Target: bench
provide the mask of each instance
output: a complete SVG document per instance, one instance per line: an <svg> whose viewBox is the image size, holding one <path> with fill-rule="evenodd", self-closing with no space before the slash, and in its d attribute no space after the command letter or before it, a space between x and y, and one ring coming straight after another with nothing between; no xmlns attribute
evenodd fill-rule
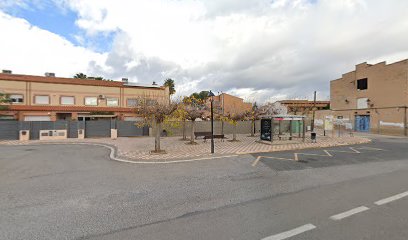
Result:
<svg viewBox="0 0 408 240"><path fill-rule="evenodd" d="M213 137L215 139L221 139L222 143L223 142L225 138L224 134L214 134ZM204 141L205 143L207 139L211 139L211 134L208 136L204 136Z"/></svg>
<svg viewBox="0 0 408 240"><path fill-rule="evenodd" d="M204 137L209 136L211 139L211 132L194 132L195 138L196 139L199 137Z"/></svg>

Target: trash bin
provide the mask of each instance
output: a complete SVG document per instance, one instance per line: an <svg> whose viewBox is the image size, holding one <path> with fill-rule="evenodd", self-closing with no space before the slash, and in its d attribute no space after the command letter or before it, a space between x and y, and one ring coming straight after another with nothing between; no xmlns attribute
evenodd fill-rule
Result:
<svg viewBox="0 0 408 240"><path fill-rule="evenodd" d="M316 143L316 138L317 134L315 132L311 132L311 138L312 142Z"/></svg>

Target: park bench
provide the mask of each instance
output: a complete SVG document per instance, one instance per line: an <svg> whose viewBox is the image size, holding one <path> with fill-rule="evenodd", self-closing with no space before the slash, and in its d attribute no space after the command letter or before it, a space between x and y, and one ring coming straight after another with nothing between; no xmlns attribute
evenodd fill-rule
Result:
<svg viewBox="0 0 408 240"><path fill-rule="evenodd" d="M194 132L195 136L195 140L196 139L199 137L204 137L209 136L211 139L211 132Z"/></svg>
<svg viewBox="0 0 408 240"><path fill-rule="evenodd" d="M222 143L223 142L225 138L224 134L214 134L213 137L215 139L221 139ZM211 139L211 134L208 136L204 136L204 141L205 143L207 139Z"/></svg>

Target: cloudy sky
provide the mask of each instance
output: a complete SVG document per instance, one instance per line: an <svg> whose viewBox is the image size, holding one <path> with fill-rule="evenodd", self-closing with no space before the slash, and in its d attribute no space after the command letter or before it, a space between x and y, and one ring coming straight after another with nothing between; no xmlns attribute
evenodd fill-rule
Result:
<svg viewBox="0 0 408 240"><path fill-rule="evenodd" d="M166 78L175 78L177 94L184 95L196 91L211 89L215 92L226 92L238 95L249 101L264 102L287 98L310 98L316 89L321 100L329 97L329 81L340 77L342 73L353 70L355 64L366 61L372 63L383 61L392 62L408 58L408 0L203 0L0 0L0 69L11 69L15 73L41 75L45 72L53 72L62 77L70 77L78 72L118 80L124 77L139 83L163 82Z"/></svg>

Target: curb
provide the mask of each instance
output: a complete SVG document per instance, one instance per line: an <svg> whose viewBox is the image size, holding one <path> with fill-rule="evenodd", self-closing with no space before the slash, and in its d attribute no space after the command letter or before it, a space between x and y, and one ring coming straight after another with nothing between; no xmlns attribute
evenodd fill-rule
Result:
<svg viewBox="0 0 408 240"><path fill-rule="evenodd" d="M110 160L126 163L137 164L161 164L182 163L199 161L206 160L235 157L241 155L259 153L263 153L280 152L297 150L306 149L317 149L331 147L351 145L369 143L373 141L370 139L366 139L366 141L360 141L352 143L346 143L328 144L324 146L307 146L298 148L290 149L279 149L270 151L236 152L229 155L224 155L209 157L204 157L192 159L184 159L165 161L161 159L153 159L149 161L131 160L122 158L117 156L117 152L118 150L116 146L111 145L103 143L79 142L55 142L31 143L26 143L14 145L0 144L6 146L23 146L54 145L87 145L104 147L110 150L109 156Z"/></svg>
<svg viewBox="0 0 408 240"><path fill-rule="evenodd" d="M51 145L84 145L99 146L107 148L111 151L110 152L109 156L110 160L127 163L136 164L165 164L178 163L193 162L197 161L208 160L224 158L235 157L240 156L237 154L221 156L207 157L192 159L177 160L165 161L154 160L150 161L145 161L129 160L120 158L116 156L117 149L116 147L108 144L96 143L78 142L74 143L70 142L45 142L43 143L22 144L14 145L10 145L2 144L5 146L28 146Z"/></svg>

